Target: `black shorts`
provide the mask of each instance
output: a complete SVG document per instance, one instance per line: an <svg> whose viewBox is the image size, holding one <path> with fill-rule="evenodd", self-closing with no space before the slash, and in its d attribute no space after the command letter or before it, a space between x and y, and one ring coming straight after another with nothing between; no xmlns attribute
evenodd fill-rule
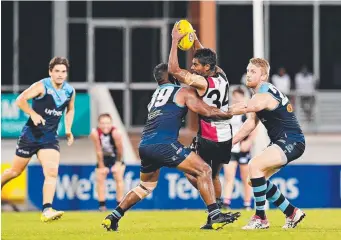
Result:
<svg viewBox="0 0 341 240"><path fill-rule="evenodd" d="M117 156L104 156L103 160L104 162L105 167L109 168L110 170L111 168L115 163L117 158L115 157ZM98 162L96 166L97 168L99 167Z"/></svg>
<svg viewBox="0 0 341 240"><path fill-rule="evenodd" d="M221 164L228 164L230 160L231 156L232 143L232 139L229 140L224 142L216 142L209 140L203 138L199 136L197 136L193 141L192 145L197 154L208 164L211 166L212 170L212 176L216 176L216 173L217 175L219 169L218 169Z"/></svg>
<svg viewBox="0 0 341 240"><path fill-rule="evenodd" d="M303 141L298 141L294 139L286 138L281 138L274 142L269 145L275 144L279 146L283 151L287 158L287 164L284 165L284 166L293 161L299 158L304 153L305 149L305 142Z"/></svg>
<svg viewBox="0 0 341 240"><path fill-rule="evenodd" d="M16 150L16 155L23 158L30 158L40 150L43 149L54 149L58 151L59 153L60 149L58 140L53 140L55 141L41 143L39 142L31 142L20 138L17 143Z"/></svg>
<svg viewBox="0 0 341 240"><path fill-rule="evenodd" d="M166 144L157 144L139 145L139 153L141 160L141 173L148 173L153 172L162 167L169 167L174 168L176 167L187 158L191 151L180 143L178 141Z"/></svg>
<svg viewBox="0 0 341 240"><path fill-rule="evenodd" d="M231 161L236 161L239 162L237 163L241 165L245 164L248 164L249 160L250 162L251 157L250 152L241 152L237 153L233 152L231 154Z"/></svg>

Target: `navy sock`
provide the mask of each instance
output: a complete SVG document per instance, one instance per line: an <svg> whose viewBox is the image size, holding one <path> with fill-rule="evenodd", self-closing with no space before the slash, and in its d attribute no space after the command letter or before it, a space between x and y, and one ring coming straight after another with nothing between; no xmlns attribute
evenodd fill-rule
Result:
<svg viewBox="0 0 341 240"><path fill-rule="evenodd" d="M47 204L43 204L42 211L43 211L48 208L52 208L52 204L50 203L45 203Z"/></svg>
<svg viewBox="0 0 341 240"><path fill-rule="evenodd" d="M214 203L207 206L207 207L209 214L208 212L209 217L213 220L219 217L219 216L221 212L219 209L218 205L216 204L218 203Z"/></svg>
<svg viewBox="0 0 341 240"><path fill-rule="evenodd" d="M113 212L110 214L113 215L117 220L118 218L118 220L124 216L124 212L125 212L121 207L117 206Z"/></svg>

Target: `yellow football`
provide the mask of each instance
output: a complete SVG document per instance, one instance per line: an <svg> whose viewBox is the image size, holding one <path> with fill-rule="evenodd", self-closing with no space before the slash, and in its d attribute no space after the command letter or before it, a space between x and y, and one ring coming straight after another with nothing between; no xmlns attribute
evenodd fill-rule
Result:
<svg viewBox="0 0 341 240"><path fill-rule="evenodd" d="M194 30L192 26L189 21L183 19L178 22L176 26L177 26L178 31L183 34L186 33L186 35L182 38L178 44L178 46L181 50L186 51L190 49L193 46L194 42Z"/></svg>

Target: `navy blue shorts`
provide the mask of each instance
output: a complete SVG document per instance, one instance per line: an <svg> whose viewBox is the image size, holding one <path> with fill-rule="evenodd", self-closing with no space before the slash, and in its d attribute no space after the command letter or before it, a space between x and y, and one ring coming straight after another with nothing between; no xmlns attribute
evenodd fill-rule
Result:
<svg viewBox="0 0 341 240"><path fill-rule="evenodd" d="M187 158L191 151L183 145L177 141L169 144L157 144L139 145L139 153L141 160L141 173L148 173L153 172L157 170L162 167L167 167L174 168L176 167Z"/></svg>
<svg viewBox="0 0 341 240"><path fill-rule="evenodd" d="M270 145L275 144L279 146L283 151L287 158L287 164L299 158L304 153L305 149L305 142L303 141L299 141L295 139L290 138L285 138L283 137L270 144ZM285 163L284 167L286 165Z"/></svg>
<svg viewBox="0 0 341 240"><path fill-rule="evenodd" d="M110 170L111 168L115 163L117 159L116 156L104 156L103 160L104 162L105 167L109 168ZM96 166L98 169L98 162ZM124 164L123 162L122 164Z"/></svg>
<svg viewBox="0 0 341 240"><path fill-rule="evenodd" d="M250 162L251 157L250 152L238 152L240 153L231 152L231 160L229 161L234 161L239 162L237 163L241 165L245 164L248 164L249 160Z"/></svg>
<svg viewBox="0 0 341 240"><path fill-rule="evenodd" d="M23 158L30 158L40 150L43 149L54 149L58 151L59 153L60 149L58 140L43 143L39 142L33 142L27 141L23 139L19 139L17 143L16 150L16 155Z"/></svg>

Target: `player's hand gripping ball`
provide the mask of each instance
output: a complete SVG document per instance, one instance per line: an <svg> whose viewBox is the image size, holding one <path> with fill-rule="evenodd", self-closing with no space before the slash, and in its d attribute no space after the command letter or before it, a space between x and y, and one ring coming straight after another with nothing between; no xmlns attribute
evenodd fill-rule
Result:
<svg viewBox="0 0 341 240"><path fill-rule="evenodd" d="M193 46L195 38L194 34L194 30L192 26L189 21L185 20L179 20L181 21L177 22L176 26L180 34L187 34L179 41L178 46L181 50L186 51L190 49Z"/></svg>

